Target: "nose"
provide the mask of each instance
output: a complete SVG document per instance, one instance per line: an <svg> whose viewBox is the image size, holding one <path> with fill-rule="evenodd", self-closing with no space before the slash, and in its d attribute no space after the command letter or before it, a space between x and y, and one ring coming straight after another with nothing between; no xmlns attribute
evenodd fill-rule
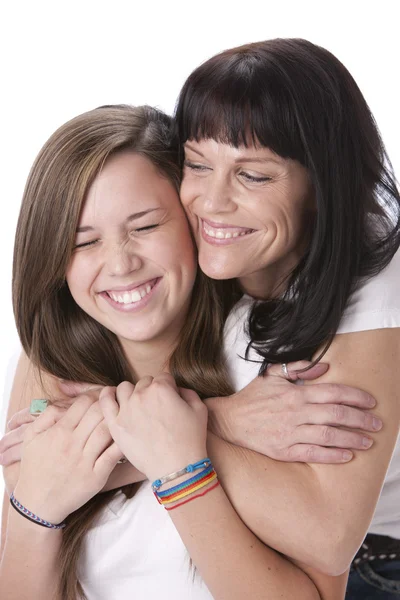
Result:
<svg viewBox="0 0 400 600"><path fill-rule="evenodd" d="M228 179L227 179L221 174L215 172L207 178L207 186L203 198L203 210L207 213L211 214L226 213L231 212L235 209L234 192Z"/></svg>
<svg viewBox="0 0 400 600"><path fill-rule="evenodd" d="M122 243L110 245L110 247L106 249L105 263L109 275L122 277L128 275L133 272L138 270L142 267L143 261L131 241L126 241Z"/></svg>

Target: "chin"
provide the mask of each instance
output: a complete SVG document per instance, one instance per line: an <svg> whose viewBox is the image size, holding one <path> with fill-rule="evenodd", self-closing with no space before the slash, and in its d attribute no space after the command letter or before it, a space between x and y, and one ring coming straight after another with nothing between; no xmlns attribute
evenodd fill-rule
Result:
<svg viewBox="0 0 400 600"><path fill-rule="evenodd" d="M203 262L199 259L199 265L203 273L212 279L217 280L235 279L241 276L240 271L232 266L213 264L209 262Z"/></svg>

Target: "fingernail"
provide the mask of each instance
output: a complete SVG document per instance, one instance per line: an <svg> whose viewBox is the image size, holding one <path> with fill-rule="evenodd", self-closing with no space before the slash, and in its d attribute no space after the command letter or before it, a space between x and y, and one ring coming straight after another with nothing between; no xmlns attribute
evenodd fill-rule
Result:
<svg viewBox="0 0 400 600"><path fill-rule="evenodd" d="M371 396L368 397L367 406L370 407L374 407L376 404L376 399Z"/></svg>
<svg viewBox="0 0 400 600"><path fill-rule="evenodd" d="M352 459L353 455L352 452L348 451L345 451L342 453L343 461L347 461L346 462Z"/></svg>
<svg viewBox="0 0 400 600"><path fill-rule="evenodd" d="M372 425L374 430L380 430L383 424L381 420L375 417L373 419Z"/></svg>
<svg viewBox="0 0 400 600"><path fill-rule="evenodd" d="M363 447L368 448L372 446L373 442L373 440L371 438L367 437L363 437Z"/></svg>

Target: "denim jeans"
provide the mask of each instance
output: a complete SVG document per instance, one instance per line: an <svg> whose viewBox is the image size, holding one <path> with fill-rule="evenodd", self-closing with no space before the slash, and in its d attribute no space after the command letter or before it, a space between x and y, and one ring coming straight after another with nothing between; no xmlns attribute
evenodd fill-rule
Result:
<svg viewBox="0 0 400 600"><path fill-rule="evenodd" d="M384 562L380 561L358 565L350 573L345 600L400 600L400 561L393 560Z"/></svg>

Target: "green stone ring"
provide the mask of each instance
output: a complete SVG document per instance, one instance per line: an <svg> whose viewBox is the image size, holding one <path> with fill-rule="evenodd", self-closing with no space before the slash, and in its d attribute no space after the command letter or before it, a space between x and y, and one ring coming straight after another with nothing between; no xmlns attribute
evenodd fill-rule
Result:
<svg viewBox="0 0 400 600"><path fill-rule="evenodd" d="M48 400L44 399L33 399L31 402L30 407L30 411L29 411L32 416L37 416L41 414L47 408L48 404Z"/></svg>

